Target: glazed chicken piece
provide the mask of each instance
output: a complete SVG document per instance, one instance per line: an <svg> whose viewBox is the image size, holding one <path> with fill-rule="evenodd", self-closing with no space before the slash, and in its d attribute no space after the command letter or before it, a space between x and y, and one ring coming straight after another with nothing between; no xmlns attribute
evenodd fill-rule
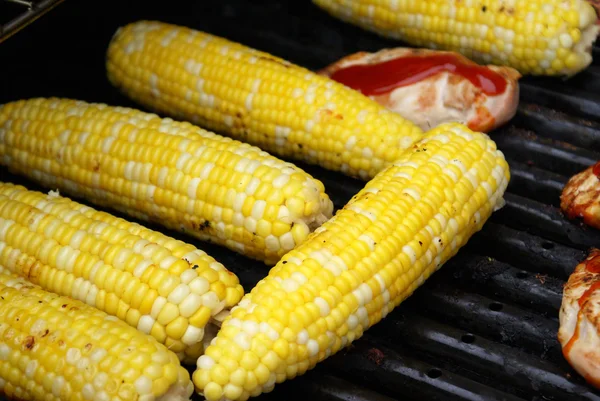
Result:
<svg viewBox="0 0 600 401"><path fill-rule="evenodd" d="M562 347L564 357L572 366L580 374L593 386L600 388L600 249L593 249L587 259L578 265L573 273L569 278L564 290L562 304L559 315L560 322L558 337Z"/></svg>
<svg viewBox="0 0 600 401"><path fill-rule="evenodd" d="M467 125L470 129L481 132L488 132L504 124L514 116L519 102L519 91L518 80L521 76L517 71L509 67L491 66L481 66L461 55L453 52L406 48L384 49L375 53L361 52L349 55L326 67L320 73L363 93L387 108L397 113L426 130L447 122L459 122Z"/></svg>
<svg viewBox="0 0 600 401"><path fill-rule="evenodd" d="M584 223L600 230L600 161L594 165L579 173L572 177L565 186L561 195L561 208L567 217L571 219L582 218Z"/></svg>

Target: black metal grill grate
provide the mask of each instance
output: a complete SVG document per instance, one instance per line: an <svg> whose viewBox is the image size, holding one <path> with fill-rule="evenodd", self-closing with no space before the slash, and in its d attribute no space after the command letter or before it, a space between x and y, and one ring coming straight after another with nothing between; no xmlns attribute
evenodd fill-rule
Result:
<svg viewBox="0 0 600 401"><path fill-rule="evenodd" d="M62 0L0 0L0 42L3 41L59 4Z"/></svg>
<svg viewBox="0 0 600 401"><path fill-rule="evenodd" d="M577 263L585 257L587 248L600 245L600 232L566 220L557 208L560 192L569 177L600 159L600 47L594 47L595 64L572 80L529 78L522 80L521 104L514 122L491 135L508 158L512 173L506 205L464 249L400 307L348 349L331 358L306 375L286 383L258 399L374 401L411 400L600 400L600 393L590 387L564 362L556 336L563 284ZM0 59L14 62L0 66L0 102L34 96L62 96L133 106L131 102L117 94L105 80L103 62L105 48L116 27L143 18L177 23L217 34L275 54L312 69L319 68L351 52L398 45L332 19L307 1L248 1L239 0L192 2L175 1L158 5L128 6L115 0L96 4L89 2L69 2L47 18L0 47ZM238 274L247 290L268 272L264 266L214 246L198 244ZM323 181L336 206L340 207L364 184L316 167L301 166ZM49 72L41 76L34 71L43 63ZM34 185L0 171L6 179ZM93 20L81 16L95 15Z"/></svg>

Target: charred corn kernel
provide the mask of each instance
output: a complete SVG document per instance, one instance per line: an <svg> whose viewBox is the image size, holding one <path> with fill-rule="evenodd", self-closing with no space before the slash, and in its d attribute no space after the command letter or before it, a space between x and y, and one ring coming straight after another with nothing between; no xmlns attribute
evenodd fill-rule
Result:
<svg viewBox="0 0 600 401"><path fill-rule="evenodd" d="M10 103L0 107L0 163L45 185L60 189L72 195L84 197L94 203L121 211L139 219L158 222L169 228L226 246L247 256L273 264L290 248L285 236L292 228L277 233L261 231L264 236L257 239L257 221L267 218L270 224L281 222L305 227L308 234L332 215L333 204L324 192L323 184L292 164L277 159L255 147L213 134L187 123L181 123L131 109L60 99L34 99ZM149 258L162 260L167 251L153 245L130 243ZM132 253L120 253L120 247L100 250L124 265L138 258ZM177 275L189 267L175 260L177 265L159 267ZM268 249L263 241L267 236L272 239ZM279 214L266 216L267 210L277 210ZM82 246L94 246L81 237ZM228 221L223 219L226 211L232 218ZM112 231L102 234L107 237L113 236ZM295 244L306 239L307 234Z"/></svg>
<svg viewBox="0 0 600 401"><path fill-rule="evenodd" d="M398 39L413 45L457 51L479 62L508 65L524 74L547 75L572 75L586 68L592 61L592 44L600 31L595 10L587 0L551 0L519 1L489 0L485 2L437 0L422 2L415 2L404 0L312 0L318 5L335 17L387 37Z"/></svg>
<svg viewBox="0 0 600 401"><path fill-rule="evenodd" d="M359 93L331 80L268 54L198 31L157 22L140 21L120 29L114 37L108 50L107 61L108 76L112 83L133 99L149 108L197 123L282 156L301 160L365 179L374 176L386 163L390 163L423 134L418 127ZM302 202L301 197L286 205L297 213L306 213L319 207L318 201ZM287 191L285 186L301 187L301 183L284 177L273 177L273 183L287 197L294 199L293 193ZM248 185L255 197L273 194L264 183L254 179ZM252 209L254 219L258 220L265 209L258 207ZM274 197L279 201L279 194Z"/></svg>
<svg viewBox="0 0 600 401"><path fill-rule="evenodd" d="M241 400L271 390L276 383L303 373L361 336L364 331L382 319L463 246L474 233L480 230L493 211L502 206L504 193L509 179L509 170L503 155L486 135L472 132L460 124L445 124L431 131L412 149L407 151L395 162L376 176L339 212L311 235L310 239L286 255L252 291L246 295L223 323L216 338L197 361L197 369L193 376L194 385L209 401L228 400L231 393ZM237 359L239 367L233 372L223 368L232 364L225 354L236 347L245 350ZM342 238L345 246L335 246L331 238ZM420 244L415 238L423 238Z"/></svg>
<svg viewBox="0 0 600 401"><path fill-rule="evenodd" d="M162 344L109 315L74 299L48 292L20 277L12 274L0 262L0 391L6 396L26 400L42 401L75 400L101 400L118 399L124 401L148 400L165 401L189 400L193 392L193 386L188 373L179 363L176 357ZM106 339L123 339L119 346L107 347Z"/></svg>
<svg viewBox="0 0 600 401"><path fill-rule="evenodd" d="M54 193L47 195L7 183L0 183L0 265L49 291L77 299L117 317L163 343L170 339L185 349L185 358L193 362L203 350L195 346L203 342L204 329L211 319L228 312L242 297L243 291L236 276L206 254L190 245L59 196ZM43 240L44 247L35 246L34 238ZM196 294L199 288L194 282L203 282L201 295ZM199 313L204 319L189 319ZM217 290L213 290L208 284L209 279ZM219 277L226 277L228 281L220 282ZM183 270L179 268L182 264L188 267ZM228 298L223 288L230 291ZM42 254L56 255L44 258Z"/></svg>

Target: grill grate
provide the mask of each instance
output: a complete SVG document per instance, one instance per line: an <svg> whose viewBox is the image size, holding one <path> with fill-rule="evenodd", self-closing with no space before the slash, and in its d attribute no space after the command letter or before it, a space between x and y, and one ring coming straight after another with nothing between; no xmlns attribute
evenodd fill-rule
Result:
<svg viewBox="0 0 600 401"><path fill-rule="evenodd" d="M0 0L0 43L44 14L64 0Z"/></svg>
<svg viewBox="0 0 600 401"><path fill-rule="evenodd" d="M558 313L564 281L591 245L600 246L600 232L566 220L557 208L560 192L570 176L600 159L600 47L596 46L594 66L572 79L525 78L522 82L521 105L513 122L491 135L507 157L513 174L504 206L455 258L429 279L416 293L351 347L328 360L304 376L278 386L273 393L262 396L258 400L291 400L380 401L403 400L600 400L600 393L586 384L563 359L557 339ZM115 0L92 2L69 2L50 18L32 27L29 36L40 40L24 48L22 59L10 65L0 66L0 76L20 77L17 89L0 93L0 102L34 96L64 96L135 107L107 84L102 63L107 42L118 26L139 19L157 19L211 32L278 55L309 68L319 68L349 53L398 45L331 18L308 2L263 0L254 2L238 0L173 3L130 8ZM203 242L200 246L237 273L247 290L268 272L265 266ZM337 207L341 207L364 183L316 167L300 165L323 182ZM52 79L34 74L37 65L47 62L52 51L58 53L49 69ZM0 48L0 58L16 56L24 44L15 38L14 47ZM28 182L0 171L6 179L40 189ZM78 15L97 15L105 18L77 19Z"/></svg>

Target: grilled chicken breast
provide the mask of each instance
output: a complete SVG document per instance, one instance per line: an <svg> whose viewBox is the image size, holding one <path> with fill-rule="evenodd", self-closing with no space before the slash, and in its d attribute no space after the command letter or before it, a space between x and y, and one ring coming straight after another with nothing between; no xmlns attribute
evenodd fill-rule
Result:
<svg viewBox="0 0 600 401"><path fill-rule="evenodd" d="M600 249L594 249L585 261L579 264L569 279L564 289L562 305L559 314L560 324L558 334L558 338L562 346L564 356L577 372L583 376L591 385L600 388Z"/></svg>
<svg viewBox="0 0 600 401"><path fill-rule="evenodd" d="M561 195L561 209L569 219L582 218L585 223L600 230L600 161L594 165L579 173L572 177L565 186Z"/></svg>
<svg viewBox="0 0 600 401"><path fill-rule="evenodd" d="M458 53L423 49L402 48L384 49L375 53L361 52L349 55L324 68L319 73L336 80L340 70L357 65L374 65L396 59L421 57L426 58L445 56L453 56L459 64L471 68L488 69L498 74L507 86L501 94L491 95L475 84L457 69L453 72L442 66L434 66L436 73L423 74L423 79L410 79L412 83L396 87L383 94L367 95L382 105L419 125L422 129L427 130L446 122L461 122L474 131L488 132L510 120L515 114L519 99L519 91L518 80L521 76L517 71L509 67L491 66L480 66ZM341 82L360 91L346 82ZM384 74L377 74L385 79ZM419 75L411 71L413 76ZM375 77L369 77L370 81Z"/></svg>

